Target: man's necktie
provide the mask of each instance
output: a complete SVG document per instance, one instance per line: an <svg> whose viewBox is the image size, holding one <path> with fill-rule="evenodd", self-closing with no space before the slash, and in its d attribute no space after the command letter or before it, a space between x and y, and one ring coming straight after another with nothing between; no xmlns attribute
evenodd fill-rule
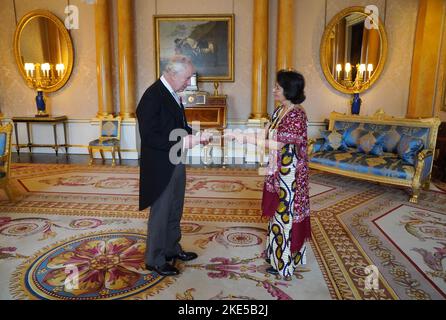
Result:
<svg viewBox="0 0 446 320"><path fill-rule="evenodd" d="M186 120L185 110L184 106L182 102L182 98L180 96L180 104L182 111L183 117L184 127L187 128L188 126L188 124Z"/></svg>
<svg viewBox="0 0 446 320"><path fill-rule="evenodd" d="M179 97L175 91L174 94L174 95L177 101L178 102L181 109L182 114L183 126L186 128L188 125L186 119L185 111L184 106L182 102L182 97Z"/></svg>

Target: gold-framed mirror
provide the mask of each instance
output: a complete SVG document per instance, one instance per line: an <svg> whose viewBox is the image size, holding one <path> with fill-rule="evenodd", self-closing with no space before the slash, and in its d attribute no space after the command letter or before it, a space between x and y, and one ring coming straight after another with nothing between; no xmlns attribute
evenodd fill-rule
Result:
<svg viewBox="0 0 446 320"><path fill-rule="evenodd" d="M28 86L31 88L45 92L53 92L58 90L66 84L72 72L74 57L72 41L70 35L63 22L56 16L50 12L45 10L34 10L25 15L19 22L15 32L14 41L14 49L16 62L20 73Z"/></svg>
<svg viewBox="0 0 446 320"><path fill-rule="evenodd" d="M347 8L338 13L330 22L327 26L322 38L320 52L320 60L323 72L328 82L338 91L349 94L361 93L368 89L377 81L383 70L386 61L388 48L386 31L381 20L375 13L371 12L365 7L356 6Z"/></svg>

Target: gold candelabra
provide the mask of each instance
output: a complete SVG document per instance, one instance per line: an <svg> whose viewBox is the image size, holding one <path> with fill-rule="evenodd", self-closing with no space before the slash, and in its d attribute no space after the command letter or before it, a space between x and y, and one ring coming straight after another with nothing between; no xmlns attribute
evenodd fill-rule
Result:
<svg viewBox="0 0 446 320"><path fill-rule="evenodd" d="M343 85L348 88L352 88L358 91L365 83L369 82L372 77L372 73L374 70L373 64L357 64L355 68L356 72L355 80L353 80L354 69L350 63L346 63L344 67L340 64L336 64L336 80Z"/></svg>
<svg viewBox="0 0 446 320"><path fill-rule="evenodd" d="M38 117L47 117L49 116L46 110L45 98L43 92L44 89L56 84L61 80L64 75L65 68L64 64L58 64L54 65L49 63L42 63L44 64L36 63L25 63L24 67L26 74L27 85L37 91L36 102L37 109L38 113L35 115Z"/></svg>
<svg viewBox="0 0 446 320"><path fill-rule="evenodd" d="M25 66L26 77L28 85L36 90L43 89L56 84L61 80L64 74L65 68L64 64L58 64L42 63L44 64L36 63L25 63L24 68Z"/></svg>

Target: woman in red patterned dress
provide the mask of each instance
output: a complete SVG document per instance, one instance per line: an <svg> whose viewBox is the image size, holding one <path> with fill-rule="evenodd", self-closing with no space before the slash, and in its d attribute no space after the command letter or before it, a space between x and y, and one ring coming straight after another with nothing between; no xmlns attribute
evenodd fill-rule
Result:
<svg viewBox="0 0 446 320"><path fill-rule="evenodd" d="M280 105L273 114L272 119L266 129L266 135L265 146L269 146L269 155L268 168L265 179L262 202L262 214L269 218L266 254L266 261L272 265L266 272L284 277L286 280L290 280L297 266L306 263L306 247L305 243L311 236L309 194L309 173L307 151L307 117L304 109L300 105L305 99L304 91L305 83L304 76L294 71L282 70L277 73L277 81L273 91L275 99ZM225 134L225 139L235 138L242 143L246 142L259 145L256 135Z"/></svg>
<svg viewBox="0 0 446 320"><path fill-rule="evenodd" d="M305 264L306 250L305 241L309 239L311 235L309 195L309 173L307 151L307 117L304 109L300 105L305 99L304 91L305 81L302 75L294 71L283 70L278 72L276 85L273 91L275 100L281 104L273 114L272 119L267 131L267 139L276 142L277 148L270 149L268 169L263 192L262 207L263 215L269 217L266 257L271 266L267 271L272 274L279 274L286 279L290 279L297 265Z"/></svg>

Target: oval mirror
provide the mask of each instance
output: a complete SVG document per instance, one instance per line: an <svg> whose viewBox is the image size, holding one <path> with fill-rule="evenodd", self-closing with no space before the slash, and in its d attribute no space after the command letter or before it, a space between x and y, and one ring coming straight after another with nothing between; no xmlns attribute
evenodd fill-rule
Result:
<svg viewBox="0 0 446 320"><path fill-rule="evenodd" d="M73 47L70 35L62 22L55 15L48 11L44 10L35 10L24 16L20 21L15 32L14 43L15 58L20 72L29 87L36 89L40 89L45 92L53 92L58 90L64 86L68 80L71 74L73 65Z"/></svg>
<svg viewBox="0 0 446 320"><path fill-rule="evenodd" d="M321 43L320 57L322 69L327 80L334 88L342 92L351 94L363 92L372 86L379 77L382 71L386 60L387 52L387 36L382 22L379 18L373 11L369 13L365 7L351 7L342 11L333 18L326 28Z"/></svg>

